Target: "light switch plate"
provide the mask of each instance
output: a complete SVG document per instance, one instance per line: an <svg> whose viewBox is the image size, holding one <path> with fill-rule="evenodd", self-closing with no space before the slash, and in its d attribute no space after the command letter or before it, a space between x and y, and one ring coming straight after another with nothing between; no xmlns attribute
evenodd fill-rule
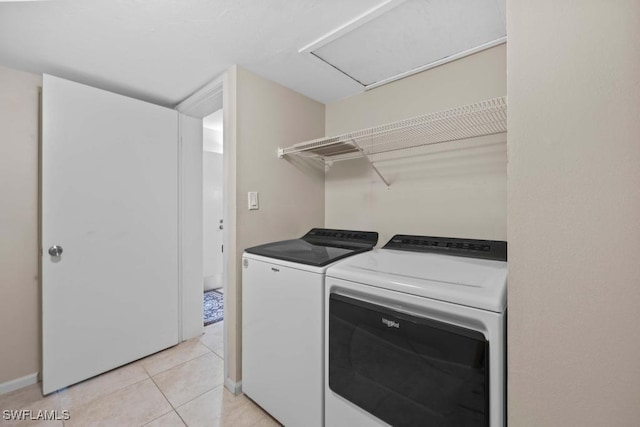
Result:
<svg viewBox="0 0 640 427"><path fill-rule="evenodd" d="M248 192L248 209L251 210L258 210L259 208L259 203L258 192Z"/></svg>

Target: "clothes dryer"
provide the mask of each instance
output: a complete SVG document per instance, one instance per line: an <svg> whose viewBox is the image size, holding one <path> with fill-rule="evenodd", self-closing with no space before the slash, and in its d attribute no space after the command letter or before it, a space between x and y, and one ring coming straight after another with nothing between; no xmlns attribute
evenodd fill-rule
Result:
<svg viewBox="0 0 640 427"><path fill-rule="evenodd" d="M325 313L325 417L327 426L483 426L502 427L505 423L505 384L507 259L506 242L402 235L396 235L381 249L351 257L329 268L326 274Z"/></svg>

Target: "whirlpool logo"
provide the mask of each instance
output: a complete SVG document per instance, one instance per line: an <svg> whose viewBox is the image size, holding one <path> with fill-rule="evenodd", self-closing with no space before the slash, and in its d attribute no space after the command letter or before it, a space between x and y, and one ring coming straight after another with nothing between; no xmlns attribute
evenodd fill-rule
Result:
<svg viewBox="0 0 640 427"><path fill-rule="evenodd" d="M401 327L400 326L399 322L397 322L384 318L382 318L382 323L388 327L390 328L392 327L397 328Z"/></svg>

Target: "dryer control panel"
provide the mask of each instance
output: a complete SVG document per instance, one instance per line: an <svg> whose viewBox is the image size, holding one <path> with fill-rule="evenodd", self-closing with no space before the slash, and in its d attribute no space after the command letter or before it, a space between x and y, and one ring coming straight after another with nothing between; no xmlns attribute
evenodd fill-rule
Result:
<svg viewBox="0 0 640 427"><path fill-rule="evenodd" d="M507 241L502 241L482 240L410 235L395 235L382 249L389 249L422 252L440 253L448 255L502 261L507 261Z"/></svg>

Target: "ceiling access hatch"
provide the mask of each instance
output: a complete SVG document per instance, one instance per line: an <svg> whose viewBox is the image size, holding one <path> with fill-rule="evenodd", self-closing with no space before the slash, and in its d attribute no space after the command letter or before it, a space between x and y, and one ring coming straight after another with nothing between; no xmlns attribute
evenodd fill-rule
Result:
<svg viewBox="0 0 640 427"><path fill-rule="evenodd" d="M503 43L506 39L505 0L388 0L300 50L315 56L369 89Z"/></svg>

